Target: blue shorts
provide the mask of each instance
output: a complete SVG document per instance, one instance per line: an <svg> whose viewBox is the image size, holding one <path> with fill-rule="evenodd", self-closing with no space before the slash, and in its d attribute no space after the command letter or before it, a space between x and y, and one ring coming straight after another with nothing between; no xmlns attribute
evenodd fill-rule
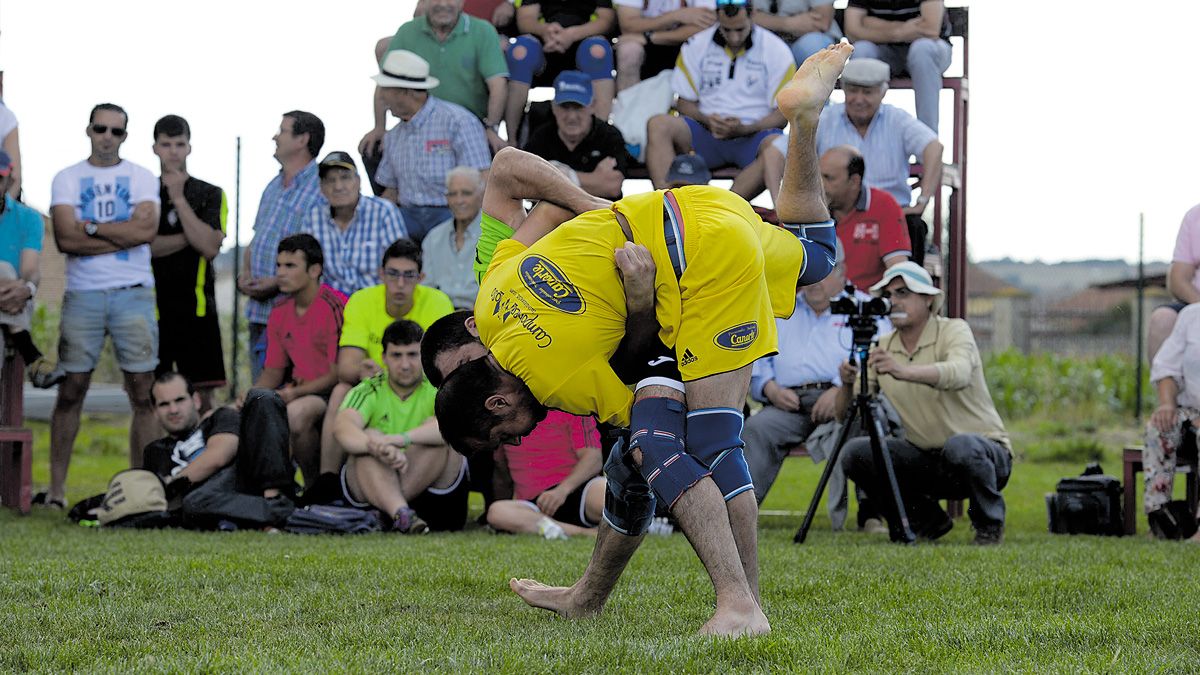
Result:
<svg viewBox="0 0 1200 675"><path fill-rule="evenodd" d="M87 373L94 370L99 360L106 336L111 336L118 364L123 371L130 373L145 373L154 371L158 363L158 327L155 314L156 304L154 287L135 286L104 290L70 291L65 292L61 312L59 354L60 365L67 373Z"/></svg>
<svg viewBox="0 0 1200 675"><path fill-rule="evenodd" d="M694 119L685 116L684 119L691 132L693 150L704 159L708 168L712 169L732 164L740 168L744 168L755 160L759 146L765 138L782 133L780 129L768 129L760 131L751 136L720 140L714 138L711 132Z"/></svg>

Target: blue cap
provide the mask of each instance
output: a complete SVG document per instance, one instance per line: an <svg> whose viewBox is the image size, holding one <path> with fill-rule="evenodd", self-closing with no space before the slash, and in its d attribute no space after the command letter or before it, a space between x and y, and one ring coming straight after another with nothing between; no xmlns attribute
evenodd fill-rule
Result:
<svg viewBox="0 0 1200 675"><path fill-rule="evenodd" d="M567 103L573 103L583 106L591 105L593 97L591 76L579 71L564 71L557 76L554 82L555 95L552 103L559 105Z"/></svg>
<svg viewBox="0 0 1200 675"><path fill-rule="evenodd" d="M0 150L0 176L8 176L11 172L12 166L12 162L11 158L7 152Z"/></svg>
<svg viewBox="0 0 1200 675"><path fill-rule="evenodd" d="M675 157L668 171L667 182L672 186L695 185L705 185L711 180L711 173L707 167L705 161L697 155L689 154L682 154Z"/></svg>

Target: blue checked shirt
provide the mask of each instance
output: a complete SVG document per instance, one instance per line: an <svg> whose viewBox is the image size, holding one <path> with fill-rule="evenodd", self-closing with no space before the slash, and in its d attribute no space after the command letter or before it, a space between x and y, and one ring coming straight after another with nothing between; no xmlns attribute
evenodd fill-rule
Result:
<svg viewBox="0 0 1200 675"><path fill-rule="evenodd" d="M869 126L865 137L861 136L846 114L844 104L830 104L824 109L820 117L816 137L818 156L839 145L850 145L861 151L866 165L864 181L867 185L884 190L893 196L902 207L911 205L912 191L908 183L910 155L919 159L926 146L937 139L937 135L927 126L905 111L888 104L882 104Z"/></svg>
<svg viewBox="0 0 1200 675"><path fill-rule="evenodd" d="M360 196L350 224L344 232L334 221L328 203L322 202L311 208L301 228L301 232L312 234L320 243L324 257L324 267L322 281L348 296L360 289L380 283L379 270L384 252L395 240L409 236L400 210L389 201L372 196Z"/></svg>
<svg viewBox="0 0 1200 675"><path fill-rule="evenodd" d="M261 197L254 225L254 235L248 251L251 276L255 278L274 277L279 242L284 238L299 231L304 216L319 202L324 202L324 197L320 194L317 163L314 159L294 178L290 186L284 187L282 170L265 188ZM266 325L273 302L247 299L246 314L249 322Z"/></svg>
<svg viewBox="0 0 1200 675"><path fill-rule="evenodd" d="M456 166L466 165L483 171L490 167L491 155L482 124L477 117L461 106L430 96L420 111L408 123L402 120L384 137L381 162L375 178L380 185L396 189L400 206L446 206L445 191L445 175Z"/></svg>

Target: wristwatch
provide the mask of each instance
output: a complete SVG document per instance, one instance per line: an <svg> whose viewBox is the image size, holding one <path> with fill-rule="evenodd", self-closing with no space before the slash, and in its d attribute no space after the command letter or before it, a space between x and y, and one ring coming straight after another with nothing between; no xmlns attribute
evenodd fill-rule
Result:
<svg viewBox="0 0 1200 675"><path fill-rule="evenodd" d="M34 282L26 280L24 283L30 293L30 297L32 298L36 295L38 288Z"/></svg>
<svg viewBox="0 0 1200 675"><path fill-rule="evenodd" d="M87 236L92 237L96 236L98 232L98 225L93 222L87 222L84 226L84 231Z"/></svg>

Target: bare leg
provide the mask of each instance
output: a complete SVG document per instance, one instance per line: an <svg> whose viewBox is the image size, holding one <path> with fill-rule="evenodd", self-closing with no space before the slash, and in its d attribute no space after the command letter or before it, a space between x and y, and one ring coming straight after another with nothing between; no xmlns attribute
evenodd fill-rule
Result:
<svg viewBox="0 0 1200 675"><path fill-rule="evenodd" d="M594 615L600 612L626 566L645 535L629 536L617 532L604 520L598 528L596 545L591 559L582 576L571 587L552 587L532 579L510 579L510 588L529 605L552 611L566 618L580 618ZM679 393L671 388L659 386L647 386L635 392L635 400L650 397L671 397L681 401Z"/></svg>
<svg viewBox="0 0 1200 675"><path fill-rule="evenodd" d="M367 502L388 514L395 514L401 509L409 506L401 489L400 477L396 470L369 455L354 455L348 459L347 482L351 492L355 497Z"/></svg>
<svg viewBox="0 0 1200 675"><path fill-rule="evenodd" d="M323 421L320 440L320 473L334 473L338 472L345 460L345 452L337 442L333 432L337 415L345 398L352 386L340 381L332 390Z"/></svg>
<svg viewBox="0 0 1200 675"><path fill-rule="evenodd" d="M677 154L688 152L693 148L690 130L683 118L667 114L653 116L649 121L647 128L646 165L653 187L658 190L667 187L667 176L671 163Z"/></svg>
<svg viewBox="0 0 1200 675"><path fill-rule="evenodd" d="M215 387L197 387L197 393L200 397L201 402L200 411L202 415L212 409L213 397L215 391Z"/></svg>
<svg viewBox="0 0 1200 675"><path fill-rule="evenodd" d="M616 88L618 93L623 90L636 84L640 81L640 70L645 58L645 46L632 39L622 39L623 37L618 39L615 49L616 67L617 72L616 79Z"/></svg>
<svg viewBox="0 0 1200 675"><path fill-rule="evenodd" d="M78 433L83 402L90 384L91 372L85 373L67 373L65 378L59 386L55 407L52 413L51 424L50 479L48 497L62 500L65 496L65 484L74 444Z"/></svg>
<svg viewBox="0 0 1200 675"><path fill-rule="evenodd" d="M320 433L316 425L324 415L326 407L325 402L320 396L307 395L296 399L287 404L287 411L291 442L292 457L300 467L306 488L312 486L317 478L320 460Z"/></svg>
<svg viewBox="0 0 1200 675"><path fill-rule="evenodd" d="M750 201L759 195L764 190L764 169L762 157L760 156L742 170L733 180L730 190L744 199Z"/></svg>
<svg viewBox="0 0 1200 675"><path fill-rule="evenodd" d="M762 149L760 156L757 161L762 161L764 169L764 180L766 188L770 194L773 204L777 209L784 170L785 156L772 144Z"/></svg>
<svg viewBox="0 0 1200 675"><path fill-rule="evenodd" d="M507 132L507 140L514 146L520 146L519 132L527 101L530 85L509 79L507 86L508 90L505 109L505 120Z"/></svg>
<svg viewBox="0 0 1200 675"><path fill-rule="evenodd" d="M593 80L592 84L594 105L594 115L603 121L607 122L611 113L615 96L615 82L612 78L603 80Z"/></svg>
<svg viewBox="0 0 1200 675"><path fill-rule="evenodd" d="M718 611L701 631L716 634L752 634L769 632L769 625L759 606L757 548L757 505L752 492L746 492L725 503L718 491L717 496L725 510L725 522L733 544L733 556L739 563L737 577L743 579L754 606L754 612L746 613L742 607L743 599L735 594L729 601L734 610L723 614L718 586ZM738 370L704 378L686 384L689 407L694 410L706 408L740 408L748 390L751 367L747 366ZM691 539L683 520L682 498L673 513ZM719 529L709 521L708 528L711 533ZM711 577L716 572L706 564ZM717 564L723 564L729 561L724 559ZM718 581L714 576L714 587Z"/></svg>
<svg viewBox="0 0 1200 675"><path fill-rule="evenodd" d="M124 378L126 392L130 402L132 413L129 456L131 468L141 468L143 453L146 446L156 439L162 436L162 430L155 416L150 394L154 379L154 372L138 373L124 372Z"/></svg>
<svg viewBox="0 0 1200 675"><path fill-rule="evenodd" d="M807 59L798 70L792 80L781 89L776 98L780 110L791 123L788 153L785 164L782 184L776 209L781 221L792 223L816 223L828 220L829 216L824 197L816 152L815 137L819 115L853 49L848 43L839 43L817 53Z"/></svg>
<svg viewBox="0 0 1200 675"><path fill-rule="evenodd" d="M410 498L423 492L430 487L439 488L449 487L459 474L463 457L446 446L413 445L405 450L409 462L401 475L401 488L406 497Z"/></svg>
<svg viewBox="0 0 1200 675"><path fill-rule="evenodd" d="M526 503L515 500L500 500L492 503L487 512L487 523L496 530L506 532L528 534L537 534L539 522L547 515L531 507ZM585 528L552 519L559 525L568 536L574 536L595 534L595 528Z"/></svg>
<svg viewBox="0 0 1200 675"><path fill-rule="evenodd" d="M1165 340L1171 334L1178 317L1178 312L1166 307L1159 307L1152 312L1149 319L1147 345L1147 357L1151 363Z"/></svg>

